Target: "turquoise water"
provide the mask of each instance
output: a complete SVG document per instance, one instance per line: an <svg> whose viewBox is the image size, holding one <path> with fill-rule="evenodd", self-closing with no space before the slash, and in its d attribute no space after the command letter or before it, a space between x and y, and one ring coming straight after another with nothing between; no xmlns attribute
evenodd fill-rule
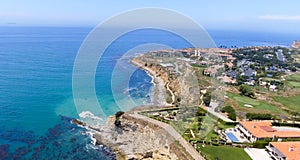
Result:
<svg viewBox="0 0 300 160"><path fill-rule="evenodd" d="M87 135L81 135L86 130L73 126L69 122L67 117L78 118L78 114L75 107L72 96L72 74L73 64L78 50L85 37L92 28L68 28L26 27L16 27L6 28L4 27L0 29L0 100L0 125L1 129L0 136L0 159L16 156L31 158L37 154L41 157L48 155L57 156L69 159L75 158L69 156L73 148L79 155L86 155L87 150L93 153L89 159L99 156L99 152L95 152L86 148L90 141ZM151 78L144 71L137 69L131 76L129 83L124 85L121 77L115 76L115 85L122 86L116 91L117 95L112 96L111 79L112 73L114 66L119 58L125 53L133 47L145 43L161 43L169 45L174 48L189 47L190 45L178 37L171 34L155 30L140 30L119 38L107 49L99 63L96 74L96 93L103 110L108 115L113 114L120 109L115 102L114 96L119 97L118 101L123 101L125 97L131 96L136 102L136 106L150 102L149 93L152 87ZM75 128L74 131L77 135L76 139L82 139L74 145L70 145L68 139L73 139L70 133L70 128ZM135 68L125 60L125 72L127 67ZM59 143L59 149L55 148L51 143L55 144ZM61 144L58 140L64 140ZM155 37L166 37L158 39ZM135 106L128 106L129 109ZM78 151L78 146L82 148ZM105 152L100 152L105 156Z"/></svg>
<svg viewBox="0 0 300 160"><path fill-rule="evenodd" d="M114 159L114 155L109 152L106 148L93 148L89 136L85 134L86 130L78 127L69 123L70 118L79 118L73 101L72 92L72 73L73 65L78 49L85 38L92 28L34 27L0 27L0 128L0 159L10 159L14 157L17 159L40 159L44 158L51 159L96 159L97 157L101 159ZM157 30L140 30L130 33L118 39L112 44L107 49L99 63L95 77L96 93L103 110L108 115L113 114L117 111L125 109L119 107L116 100L122 103L127 104L129 96L133 99L136 105L146 104L150 102L150 92L153 86L151 79L144 71L138 69L131 75L129 83L125 83L123 73L135 67L129 64L126 57L121 64L123 68L117 71L112 75L115 64L120 61L121 56L135 46L146 43L158 43L168 45L174 48L182 48L191 46L188 42L170 33ZM259 33L237 32L211 31L211 34L217 45L237 46L252 45L289 45L294 39L300 39L297 35L284 35L279 34L270 36L263 36ZM112 88L111 82L112 76L114 76L114 84L117 88ZM127 106L126 110L135 106Z"/></svg>

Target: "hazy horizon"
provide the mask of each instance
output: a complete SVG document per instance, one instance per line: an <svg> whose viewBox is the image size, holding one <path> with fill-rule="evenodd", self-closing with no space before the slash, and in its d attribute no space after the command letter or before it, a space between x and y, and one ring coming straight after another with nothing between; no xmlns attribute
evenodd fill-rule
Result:
<svg viewBox="0 0 300 160"><path fill-rule="evenodd" d="M295 0L291 0L287 2L275 2L270 0L262 1L257 0L248 2L243 2L235 0L228 2L218 0L202 2L194 0L186 2L174 2L170 0L162 1L155 0L151 1L141 1L135 0L123 2L113 2L106 0L101 1L91 0L89 3L69 0L65 1L45 1L41 2L36 0L30 0L22 2L14 0L1 3L0 26L36 26L71 27L93 27L116 15L123 13L130 10L142 8L160 8L169 9L180 13L190 18L208 30L238 30L261 31L288 33L300 33L300 11L298 8L300 2Z"/></svg>

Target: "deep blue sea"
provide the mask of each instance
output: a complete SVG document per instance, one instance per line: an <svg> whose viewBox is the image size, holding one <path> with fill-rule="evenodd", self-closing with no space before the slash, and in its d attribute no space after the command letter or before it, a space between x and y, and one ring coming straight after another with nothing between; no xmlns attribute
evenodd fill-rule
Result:
<svg viewBox="0 0 300 160"><path fill-rule="evenodd" d="M107 148L93 146L87 130L76 126L70 123L71 118L79 118L73 101L72 88L72 72L75 59L81 44L92 28L60 27L0 27L0 133L0 159L115 159L115 155L111 154ZM107 48L98 65L95 77L96 94L104 112L109 115L121 110L127 110L136 106L151 103L152 78L143 71L136 68L128 63L128 58L122 57L124 53L136 46L146 43L159 43L171 46L173 48L183 48L191 46L188 42L171 33L158 30L148 29L135 31L117 39ZM217 46L224 45L229 47L234 46L245 46L258 45L262 46L269 45L274 46L279 45L288 46L295 40L300 39L300 35L234 31L212 31L210 33ZM128 83L122 73L134 68L134 72L129 77ZM120 108L118 103L127 104L127 108ZM129 97L134 101L135 106L130 106ZM115 71L116 63L123 67Z"/></svg>

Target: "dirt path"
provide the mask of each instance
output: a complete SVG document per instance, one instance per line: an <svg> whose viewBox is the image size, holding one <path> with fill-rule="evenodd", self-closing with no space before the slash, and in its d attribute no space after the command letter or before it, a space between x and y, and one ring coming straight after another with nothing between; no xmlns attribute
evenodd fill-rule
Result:
<svg viewBox="0 0 300 160"><path fill-rule="evenodd" d="M169 87L169 83L170 83L169 81L166 85L167 90L169 91L172 96L172 100L171 104L173 104L175 101L175 96L173 92Z"/></svg>

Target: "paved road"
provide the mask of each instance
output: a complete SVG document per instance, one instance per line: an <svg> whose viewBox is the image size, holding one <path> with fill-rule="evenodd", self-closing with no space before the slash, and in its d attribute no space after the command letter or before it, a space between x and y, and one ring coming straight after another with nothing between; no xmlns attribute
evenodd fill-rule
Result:
<svg viewBox="0 0 300 160"><path fill-rule="evenodd" d="M215 110L218 106L219 104L216 102L211 102L210 105L210 107L208 107L208 112L209 112L219 118L226 122L234 122L234 121L217 112L215 112Z"/></svg>
<svg viewBox="0 0 300 160"><path fill-rule="evenodd" d="M167 124L153 119L147 117L136 113L132 114L129 114L133 117L138 119L142 119L150 123L151 123L155 124L159 126L169 133L175 140L179 140L178 141L195 160L205 160L205 158L204 158L196 151L194 147L183 138L182 137L174 128Z"/></svg>
<svg viewBox="0 0 300 160"><path fill-rule="evenodd" d="M273 159L269 157L271 156L265 151L265 149L248 148L247 148L244 148L244 151L250 156L252 160L271 160Z"/></svg>

